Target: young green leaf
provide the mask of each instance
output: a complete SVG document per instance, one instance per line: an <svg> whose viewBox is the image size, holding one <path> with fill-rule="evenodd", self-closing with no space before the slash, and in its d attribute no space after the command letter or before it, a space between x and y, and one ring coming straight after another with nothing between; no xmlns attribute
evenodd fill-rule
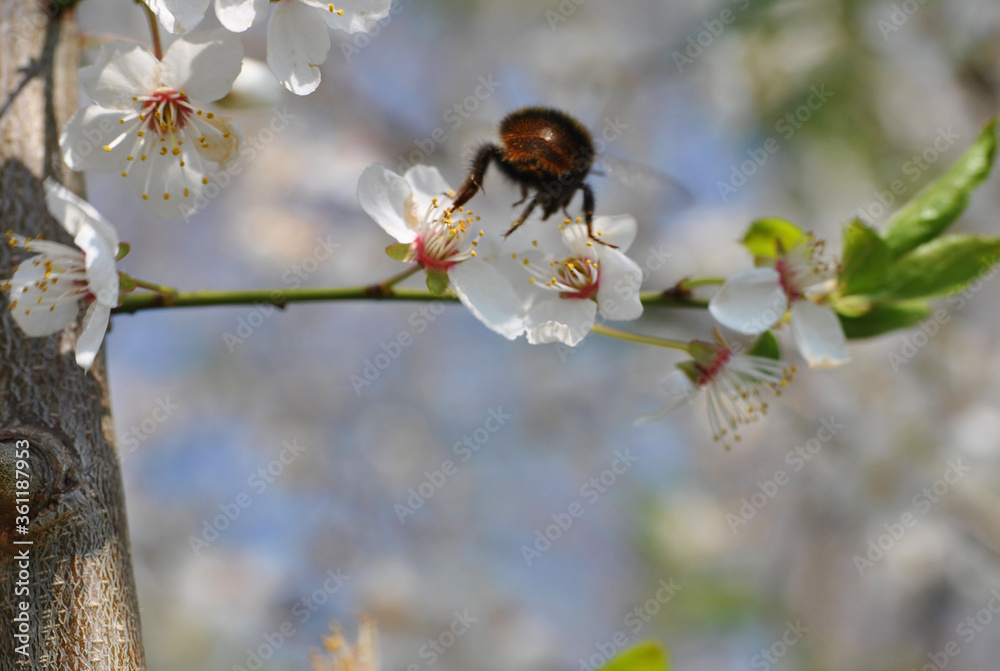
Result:
<svg viewBox="0 0 1000 671"><path fill-rule="evenodd" d="M130 245L125 242L120 242L118 252L115 258L116 261L123 259L130 251Z"/></svg>
<svg viewBox="0 0 1000 671"><path fill-rule="evenodd" d="M136 283L132 277L124 273L119 272L119 289L120 293L128 293L134 291L136 288Z"/></svg>
<svg viewBox="0 0 1000 671"><path fill-rule="evenodd" d="M891 267L880 295L886 298L897 299L921 298L948 294L960 290L969 282L988 271L1000 258L1000 237L956 234L935 239L922 245L898 260Z"/></svg>
<svg viewBox="0 0 1000 671"><path fill-rule="evenodd" d="M997 144L995 117L985 127L973 145L963 153L944 175L929 184L893 215L887 224L884 237L894 259L939 235L958 217L965 208L972 192L988 175L994 160Z"/></svg>
<svg viewBox="0 0 1000 671"><path fill-rule="evenodd" d="M433 295L438 296L443 295L448 288L449 284L449 278L447 272L439 270L426 269L426 281L428 289Z"/></svg>
<svg viewBox="0 0 1000 671"><path fill-rule="evenodd" d="M844 315L838 315L847 338L852 339L868 338L892 331L909 327L924 319L930 314L931 310L927 302L921 300L904 302L875 304L867 313L856 317L848 317Z"/></svg>
<svg viewBox="0 0 1000 671"><path fill-rule="evenodd" d="M765 331L747 352L748 355L768 358L776 360L780 360L780 351L777 340L771 331Z"/></svg>
<svg viewBox="0 0 1000 671"><path fill-rule="evenodd" d="M411 249L411 245L407 243L399 243L388 246L385 251L388 256L393 259L399 261L408 261Z"/></svg>
<svg viewBox="0 0 1000 671"><path fill-rule="evenodd" d="M669 654L660 644L654 641L646 641L635 645L623 651L598 670L600 671L670 671Z"/></svg>
<svg viewBox="0 0 1000 671"><path fill-rule="evenodd" d="M838 279L844 295L862 295L875 292L882 288L889 267L890 253L886 243L879 236L877 232L857 218L844 229L844 239L843 268Z"/></svg>
<svg viewBox="0 0 1000 671"><path fill-rule="evenodd" d="M741 243L755 256L775 258L784 250L790 249L799 238L805 233L794 224L785 220L777 218L764 218L752 222Z"/></svg>

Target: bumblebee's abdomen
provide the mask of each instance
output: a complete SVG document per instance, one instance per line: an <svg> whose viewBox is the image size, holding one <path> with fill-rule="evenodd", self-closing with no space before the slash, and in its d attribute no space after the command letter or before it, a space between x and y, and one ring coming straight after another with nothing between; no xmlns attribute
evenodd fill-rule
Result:
<svg viewBox="0 0 1000 671"><path fill-rule="evenodd" d="M533 107L516 111L505 118L499 129L505 152L505 158L519 170L540 179L572 172L588 172L594 157L593 145L587 130L571 117L557 110Z"/></svg>

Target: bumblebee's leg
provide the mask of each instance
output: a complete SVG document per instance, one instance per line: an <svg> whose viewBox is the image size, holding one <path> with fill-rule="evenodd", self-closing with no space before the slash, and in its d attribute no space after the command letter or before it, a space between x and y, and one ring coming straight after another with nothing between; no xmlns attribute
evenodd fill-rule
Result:
<svg viewBox="0 0 1000 671"><path fill-rule="evenodd" d="M603 241L596 237L593 230L593 214L595 206L595 199L591 187L585 183L580 186L583 192L583 210L589 238L599 243L612 248L617 248L617 246Z"/></svg>
<svg viewBox="0 0 1000 671"><path fill-rule="evenodd" d="M527 186L520 184L522 198L518 201L512 204L512 208L513 207L519 206L527 200L529 195Z"/></svg>
<svg viewBox="0 0 1000 671"><path fill-rule="evenodd" d="M463 205L471 199L479 190L487 169L491 160L500 161L500 148L493 144L484 144L478 150L473 160L470 174L458 191L451 208L453 210Z"/></svg>
<svg viewBox="0 0 1000 671"><path fill-rule="evenodd" d="M533 210L537 205L542 204L547 200L548 196L539 190L528 204L518 219L514 222L509 230L502 235L505 239L511 234L527 220Z"/></svg>

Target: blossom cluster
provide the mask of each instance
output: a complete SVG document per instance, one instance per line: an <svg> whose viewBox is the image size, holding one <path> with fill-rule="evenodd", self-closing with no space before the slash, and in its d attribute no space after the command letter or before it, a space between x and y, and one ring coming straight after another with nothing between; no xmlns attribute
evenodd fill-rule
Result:
<svg viewBox="0 0 1000 671"><path fill-rule="evenodd" d="M828 252L825 242L781 219L754 221L743 240L755 265L722 281L706 307L718 325L737 334L731 339L715 328L713 339L684 342L625 334L626 338L682 350L689 356L663 382L669 400L662 411L638 418L639 424L661 417L705 391L711 427L716 440L739 440L738 428L766 414L768 395L778 395L797 370L781 359L772 330L787 324L800 354L810 368L836 367L850 360L845 324L862 337L905 327L919 319L927 298L959 290L969 278L968 260L1000 251L1000 239L962 235L937 237L959 214L972 190L988 173L996 147L995 123L991 123L953 169L961 183L946 175L923 198L934 205L903 208L883 236L858 220L846 228L843 264ZM58 139L65 162L71 169L120 173L151 213L164 219L185 220L197 211L212 163L224 167L241 156L241 132L235 121L220 115L209 105L230 95L252 101L260 73L246 60L238 34L267 19L267 64L276 79L295 95L315 91L330 46L329 27L349 33L372 30L389 12L390 0L344 0L335 4L309 0L216 0L215 13L225 28L191 33L207 12L209 0L147 0L148 8L175 38L162 55L155 20L153 49L118 40L101 46L91 65L80 70L80 80L91 101L69 120ZM639 230L635 217L625 214L565 218L558 227L530 225L508 238L521 221L501 237L510 216L472 210L466 194L461 200L436 168L419 165L400 175L376 163L360 174L357 192L360 207L396 242L385 249L389 256L423 271L431 295L451 292L484 326L510 340L577 347L595 328L612 334L604 322L638 320L644 312L643 269L627 254ZM119 297L139 286L156 289L117 270L116 263L128 250L112 227L93 207L50 179L44 184L48 208L75 242L77 248L6 232L6 244L30 253L1 285L14 319L28 336L46 336L74 327L81 307L86 310L76 338L76 361L85 369L93 365ZM249 95L239 80L254 80Z"/></svg>

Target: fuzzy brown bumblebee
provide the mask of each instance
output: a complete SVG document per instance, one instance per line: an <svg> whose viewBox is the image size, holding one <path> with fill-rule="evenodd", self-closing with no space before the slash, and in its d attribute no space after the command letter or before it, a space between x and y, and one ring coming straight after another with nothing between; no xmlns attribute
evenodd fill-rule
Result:
<svg viewBox="0 0 1000 671"><path fill-rule="evenodd" d="M479 191L487 169L492 161L511 180L520 186L522 198L515 206L530 200L520 216L505 234L505 239L525 222L536 207L541 207L543 221L561 209L568 215L567 207L578 190L583 192L583 213L589 237L603 244L593 233L594 193L586 181L594 162L595 150L589 133L583 125L567 114L556 109L541 107L527 107L512 112L501 121L499 128L500 144L487 143L479 147L473 160L470 173L456 195L452 209L462 206Z"/></svg>

